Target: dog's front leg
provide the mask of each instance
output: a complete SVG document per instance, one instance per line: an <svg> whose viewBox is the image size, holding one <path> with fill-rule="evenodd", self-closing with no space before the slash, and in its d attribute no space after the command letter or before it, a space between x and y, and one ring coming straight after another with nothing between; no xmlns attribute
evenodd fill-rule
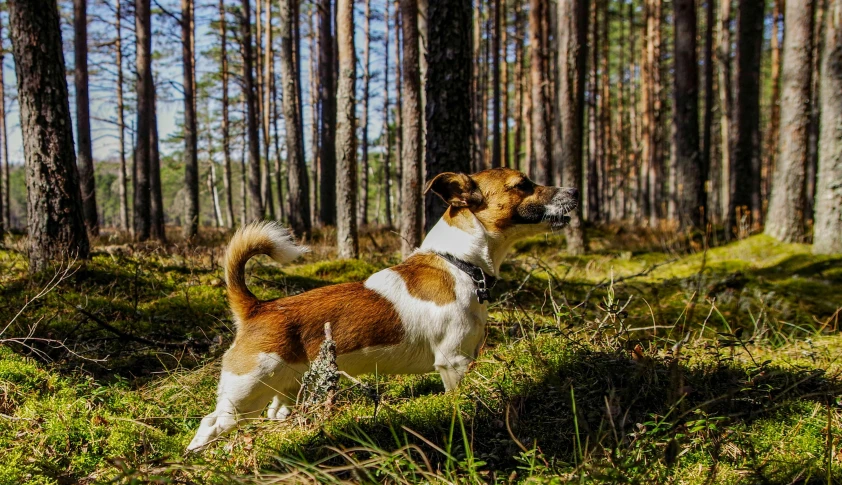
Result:
<svg viewBox="0 0 842 485"><path fill-rule="evenodd" d="M450 354L438 354L436 357L435 368L440 374L446 391L450 391L456 389L466 373L473 359L469 357L455 353Z"/></svg>

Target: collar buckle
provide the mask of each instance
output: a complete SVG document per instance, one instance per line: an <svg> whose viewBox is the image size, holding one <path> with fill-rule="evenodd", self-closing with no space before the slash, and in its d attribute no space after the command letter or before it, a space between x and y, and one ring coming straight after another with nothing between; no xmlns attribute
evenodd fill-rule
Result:
<svg viewBox="0 0 842 485"><path fill-rule="evenodd" d="M491 301L490 289L494 287L497 282L497 278L486 273L480 267L457 258L451 254L445 253L435 253L455 266L471 277L475 287L475 293L480 304Z"/></svg>

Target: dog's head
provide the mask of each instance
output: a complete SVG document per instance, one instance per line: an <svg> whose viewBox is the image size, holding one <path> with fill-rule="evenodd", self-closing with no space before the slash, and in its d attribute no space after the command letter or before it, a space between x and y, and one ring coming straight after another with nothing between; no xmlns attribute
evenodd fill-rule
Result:
<svg viewBox="0 0 842 485"><path fill-rule="evenodd" d="M473 214L489 233L520 237L562 228L569 222L568 213L578 206L578 189L538 185L520 171L503 168L482 171L471 175L449 172L441 173L428 182L424 192L433 191L451 206L445 216L451 224L458 225L465 215Z"/></svg>

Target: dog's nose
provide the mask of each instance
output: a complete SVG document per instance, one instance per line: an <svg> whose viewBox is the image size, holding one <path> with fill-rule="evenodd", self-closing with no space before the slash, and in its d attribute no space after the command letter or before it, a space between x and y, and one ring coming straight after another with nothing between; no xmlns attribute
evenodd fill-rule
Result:
<svg viewBox="0 0 842 485"><path fill-rule="evenodd" d="M573 199L578 200L579 196L579 192L578 189L574 188L568 188L566 189L565 189L568 196Z"/></svg>

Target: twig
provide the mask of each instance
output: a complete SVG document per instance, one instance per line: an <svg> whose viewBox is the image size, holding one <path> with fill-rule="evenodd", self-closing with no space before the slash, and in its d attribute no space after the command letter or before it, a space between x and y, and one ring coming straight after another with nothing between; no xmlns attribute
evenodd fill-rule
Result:
<svg viewBox="0 0 842 485"><path fill-rule="evenodd" d="M61 296L59 294L59 298L68 305L72 306L81 314L101 327L123 339L154 346L168 348L180 348L186 346L202 346L188 340L180 342L170 342L154 340L129 334L104 321L79 305L73 305Z"/></svg>

